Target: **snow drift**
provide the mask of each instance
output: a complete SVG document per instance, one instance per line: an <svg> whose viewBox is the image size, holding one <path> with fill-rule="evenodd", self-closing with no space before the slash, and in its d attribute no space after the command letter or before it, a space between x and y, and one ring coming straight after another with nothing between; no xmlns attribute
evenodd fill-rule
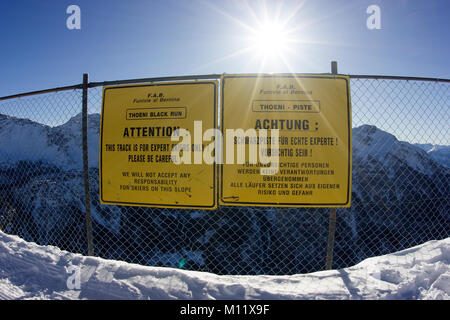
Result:
<svg viewBox="0 0 450 320"><path fill-rule="evenodd" d="M350 268L287 276L221 276L204 272L188 271L171 268L149 267L69 253L52 246L40 246L0 232L0 299L230 299L234 300L245 299L450 299L450 238L438 241L434 240L412 248L384 256L369 258ZM79 284L72 280L79 274Z"/></svg>

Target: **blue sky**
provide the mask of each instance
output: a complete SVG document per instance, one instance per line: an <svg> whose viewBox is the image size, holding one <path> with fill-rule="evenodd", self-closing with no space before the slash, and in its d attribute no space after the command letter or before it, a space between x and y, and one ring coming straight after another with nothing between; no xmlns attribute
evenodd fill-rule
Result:
<svg viewBox="0 0 450 320"><path fill-rule="evenodd" d="M218 73L277 72L316 73L330 72L330 61L338 60L340 74L379 74L450 78L449 40L450 20L450 1L444 0L349 0L281 1L181 0L171 1L141 0L119 1L115 0L25 1L4 0L0 2L0 34L2 41L1 59L0 96L41 89L80 83L84 72L89 73L91 81L98 81L146 77ZM278 11L279 21L286 22L284 31L296 29L290 35L289 51L283 52L284 60L273 58L263 66L260 49L238 53L249 46L250 29L255 29L265 19L274 20ZM75 4L81 8L81 30L70 30L66 28L67 6ZM370 30L366 27L367 7L374 4L381 8L381 30Z"/></svg>

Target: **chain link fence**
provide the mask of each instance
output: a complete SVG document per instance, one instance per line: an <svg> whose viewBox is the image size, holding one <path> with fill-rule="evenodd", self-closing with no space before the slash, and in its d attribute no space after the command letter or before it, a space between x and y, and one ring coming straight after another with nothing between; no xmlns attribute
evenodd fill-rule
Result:
<svg viewBox="0 0 450 320"><path fill-rule="evenodd" d="M450 171L449 167L450 141L450 81L410 78L359 76L351 76L351 88L353 139L352 202L351 208L337 208L333 268L344 268L355 264L366 258L405 249L432 239L442 239L450 236ZM318 271L325 269L330 208L222 207L214 211L100 205L99 201L98 160L102 85L90 83L88 95L88 128L89 174L94 255L101 257L152 266L162 266L225 274L281 274L285 275ZM82 92L80 84L74 88L22 97L1 98L0 103L0 230L43 245L53 245L72 252L87 254L86 219L82 143Z"/></svg>

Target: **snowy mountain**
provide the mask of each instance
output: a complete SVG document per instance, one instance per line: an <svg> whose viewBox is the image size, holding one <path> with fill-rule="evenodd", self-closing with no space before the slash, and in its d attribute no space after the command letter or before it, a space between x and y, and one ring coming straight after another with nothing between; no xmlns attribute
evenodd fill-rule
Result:
<svg viewBox="0 0 450 320"><path fill-rule="evenodd" d="M394 135L388 133L378 129L374 126L364 125L353 129L352 136L354 140L352 145L354 157L356 157L355 163L361 166L371 166L374 159L382 160L384 167L389 168L388 174L395 175L395 170L392 165L398 162L405 162L405 165L417 171L427 175L433 175L440 166L427 156L423 151L408 143L397 140Z"/></svg>
<svg viewBox="0 0 450 320"><path fill-rule="evenodd" d="M73 299L192 299L201 300L210 299L245 300L268 299L272 300L285 299L357 299L398 299L450 300L450 238L438 241L431 241L415 247L388 255L368 259L352 267L346 269L325 271L302 275L282 276L225 276L168 268L148 267L117 261L84 256L63 251L53 246L40 246L0 232L0 299L54 299L58 300ZM164 311L168 318L177 318L180 308L171 308ZM223 312L217 309L213 315Z"/></svg>
<svg viewBox="0 0 450 320"><path fill-rule="evenodd" d="M219 274L290 274L322 270L328 230L328 208L276 208L223 207L206 215L200 211L100 205L98 199L98 156L100 115L89 115L89 158L93 224L96 256L156 266L182 267L187 269L213 272ZM338 209L334 267L341 268L353 265L367 258L401 250L433 239L450 237L449 219L450 169L441 165L421 148L398 140L392 135L373 126L365 125L353 129L352 207L348 209ZM39 244L51 244L68 251L86 253L83 176L81 170L81 115L76 116L63 125L56 127L49 127L27 120L0 115L0 229Z"/></svg>
<svg viewBox="0 0 450 320"><path fill-rule="evenodd" d="M21 119L0 114L0 167L12 166L21 161L39 162L38 161L64 169L77 169L82 168L82 158L81 113L80 113L61 126L53 127L40 124L27 119ZM99 114L91 114L88 118L88 144L89 148L88 152L90 156L89 163L89 167L98 167L100 116Z"/></svg>
<svg viewBox="0 0 450 320"><path fill-rule="evenodd" d="M449 168L450 168L450 146L437 145L429 144L416 144L414 145L424 150L435 160L441 164Z"/></svg>

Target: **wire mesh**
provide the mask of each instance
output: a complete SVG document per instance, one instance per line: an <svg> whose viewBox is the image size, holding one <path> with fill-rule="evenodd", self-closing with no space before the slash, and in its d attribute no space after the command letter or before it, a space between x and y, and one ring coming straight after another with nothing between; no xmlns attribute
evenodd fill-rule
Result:
<svg viewBox="0 0 450 320"><path fill-rule="evenodd" d="M388 79L352 78L351 83L353 138L352 203L351 208L338 208L333 268L341 268L353 265L368 257L390 253L434 239L450 237L450 171L449 167L450 121L450 86L448 82ZM215 211L170 209L103 205L99 203L99 184L98 177L100 110L102 95L101 87L89 88L88 119L89 175L93 224L94 251L97 256L153 266L162 266L212 272L218 274L292 274L324 270L327 245L329 208L220 207ZM87 254L82 161L81 126L81 90L71 90L0 101L0 229L43 245L54 245L66 250Z"/></svg>
<svg viewBox="0 0 450 320"><path fill-rule="evenodd" d="M0 229L12 234L16 234L29 241L44 245L50 244L72 252L85 253L86 244L84 226L84 217L85 205L80 195L83 188L82 177L81 124L80 103L82 94L78 89L73 91L55 92L33 96L8 100L0 102Z"/></svg>

